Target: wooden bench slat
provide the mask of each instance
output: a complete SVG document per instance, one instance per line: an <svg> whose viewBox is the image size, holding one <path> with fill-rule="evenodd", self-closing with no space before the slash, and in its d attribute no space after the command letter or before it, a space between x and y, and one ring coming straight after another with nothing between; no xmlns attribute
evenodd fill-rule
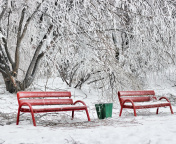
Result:
<svg viewBox="0 0 176 144"><path fill-rule="evenodd" d="M71 92L58 92L60 93L56 92L29 92L23 91L25 92L19 92L17 93L17 97L18 99L22 98L26 98L31 97L29 98L42 97L71 97Z"/></svg>
<svg viewBox="0 0 176 144"><path fill-rule="evenodd" d="M138 96L143 95L141 96L148 95L155 95L155 92L152 90L147 90L145 91L119 91L118 94L120 96Z"/></svg>
<svg viewBox="0 0 176 144"><path fill-rule="evenodd" d="M73 104L73 100L71 99L23 99L19 100L19 102L20 104L24 102L29 103L32 105L62 105L67 104L65 105L69 104Z"/></svg>

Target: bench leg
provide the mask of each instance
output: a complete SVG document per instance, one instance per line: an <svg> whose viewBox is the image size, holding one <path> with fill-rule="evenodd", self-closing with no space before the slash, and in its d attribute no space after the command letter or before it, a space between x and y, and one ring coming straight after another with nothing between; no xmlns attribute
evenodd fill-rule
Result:
<svg viewBox="0 0 176 144"><path fill-rule="evenodd" d="M72 112L72 120L74 117L74 109Z"/></svg>
<svg viewBox="0 0 176 144"><path fill-rule="evenodd" d="M88 121L90 121L89 113L88 112L87 107L85 110L87 115Z"/></svg>
<svg viewBox="0 0 176 144"><path fill-rule="evenodd" d="M171 104L170 106L171 114L174 114L172 108Z"/></svg>
<svg viewBox="0 0 176 144"><path fill-rule="evenodd" d="M88 121L90 121L89 113L88 112L87 107L85 110L87 115ZM72 112L72 120L74 117L74 109Z"/></svg>
<svg viewBox="0 0 176 144"><path fill-rule="evenodd" d="M122 106L120 112L119 117L120 117L122 113L123 108Z"/></svg>
<svg viewBox="0 0 176 144"><path fill-rule="evenodd" d="M137 116L136 111L135 107L134 109L133 107L134 111L134 116Z"/></svg>
<svg viewBox="0 0 176 144"><path fill-rule="evenodd" d="M135 107L134 109L133 107L134 112L134 116L137 116L136 111ZM123 108L122 106L120 112L119 116L121 116Z"/></svg>
<svg viewBox="0 0 176 144"><path fill-rule="evenodd" d="M159 107L158 106L156 113L157 115L159 111Z"/></svg>
<svg viewBox="0 0 176 144"><path fill-rule="evenodd" d="M36 126L35 117L34 116L33 109L31 112L33 123L34 126Z"/></svg>
<svg viewBox="0 0 176 144"><path fill-rule="evenodd" d="M19 106L18 111L16 124L17 126L19 123L20 112L20 108Z"/></svg>
<svg viewBox="0 0 176 144"><path fill-rule="evenodd" d="M19 122L20 110L23 105L28 105L30 109L31 115L32 115L33 125L36 126L36 124L34 114L32 107L29 103L23 102L25 103L22 103L19 107L18 112L16 125L17 124L18 126Z"/></svg>
<svg viewBox="0 0 176 144"><path fill-rule="evenodd" d="M173 111L171 104L169 107L170 107L171 114L174 114ZM159 107L158 106L156 113L157 115L159 111Z"/></svg>

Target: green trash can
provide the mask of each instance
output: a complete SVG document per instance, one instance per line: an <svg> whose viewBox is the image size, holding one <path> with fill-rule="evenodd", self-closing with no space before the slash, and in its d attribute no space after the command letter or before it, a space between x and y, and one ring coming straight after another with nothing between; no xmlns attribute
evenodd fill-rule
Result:
<svg viewBox="0 0 176 144"><path fill-rule="evenodd" d="M113 103L101 103L99 104L95 104L97 115L99 119L104 119L105 118L112 117L112 113Z"/></svg>

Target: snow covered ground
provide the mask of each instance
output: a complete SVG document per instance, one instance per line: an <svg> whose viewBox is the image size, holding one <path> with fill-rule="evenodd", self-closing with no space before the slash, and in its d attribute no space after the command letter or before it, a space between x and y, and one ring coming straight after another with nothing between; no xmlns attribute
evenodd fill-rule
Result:
<svg viewBox="0 0 176 144"><path fill-rule="evenodd" d="M172 115L169 108L160 108L159 115L155 114L156 109L137 110L137 117L133 116L133 110L124 110L121 117L119 117L119 106L118 101L113 103L113 113L112 118L105 119L101 120L98 119L95 108L95 104L99 102L103 102L97 92L91 89L85 88L84 92L71 88L67 88L62 82L58 80L57 83L57 89L55 84L51 87L56 90L68 90L72 92L73 98L75 100L83 100L88 106L88 110L91 118L91 122L88 122L85 112L75 112L75 116L74 120L71 120L71 112L65 112L41 114L35 114L36 119L37 127L33 126L30 114L22 114L20 117L20 122L18 126L16 124L16 120L17 110L18 106L16 96L15 94L10 94L4 90L3 85L0 85L0 144L40 144L115 144L119 143L134 144L176 144L176 137L175 139L176 132L176 114ZM176 113L176 106L174 101L172 98L172 103L174 112ZM39 84L38 88L34 87L32 88L39 90ZM158 95L162 93L161 91L158 91Z"/></svg>

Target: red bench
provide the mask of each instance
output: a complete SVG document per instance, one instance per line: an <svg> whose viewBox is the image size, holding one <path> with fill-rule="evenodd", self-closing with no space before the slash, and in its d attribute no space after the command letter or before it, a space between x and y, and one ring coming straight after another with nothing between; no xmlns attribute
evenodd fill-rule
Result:
<svg viewBox="0 0 176 144"><path fill-rule="evenodd" d="M18 92L17 94L17 98L19 106L18 111L16 124L18 125L19 123L20 112L29 113L31 113L33 122L33 125L36 126L35 117L34 118L34 113L41 113L50 112L67 111L72 111L72 118L74 118L74 111L79 110L85 110L87 115L88 121L90 121L90 119L86 104L82 101L79 100L73 103L73 101L71 98L71 92ZM82 103L84 105L74 105L78 103ZM35 108L36 107L38 108Z"/></svg>
<svg viewBox="0 0 176 144"><path fill-rule="evenodd" d="M123 108L129 109L133 109L134 111L134 116L136 116L136 109L140 109L153 108L157 108L156 114L158 114L159 108L160 107L164 107L169 106L172 114L173 114L173 112L172 107L170 101L165 97L161 97L158 101L155 95L155 92L152 90L148 90L146 91L120 91L118 92L118 96L121 107L120 113L119 116L121 116ZM160 101L163 99L165 99L164 101Z"/></svg>

